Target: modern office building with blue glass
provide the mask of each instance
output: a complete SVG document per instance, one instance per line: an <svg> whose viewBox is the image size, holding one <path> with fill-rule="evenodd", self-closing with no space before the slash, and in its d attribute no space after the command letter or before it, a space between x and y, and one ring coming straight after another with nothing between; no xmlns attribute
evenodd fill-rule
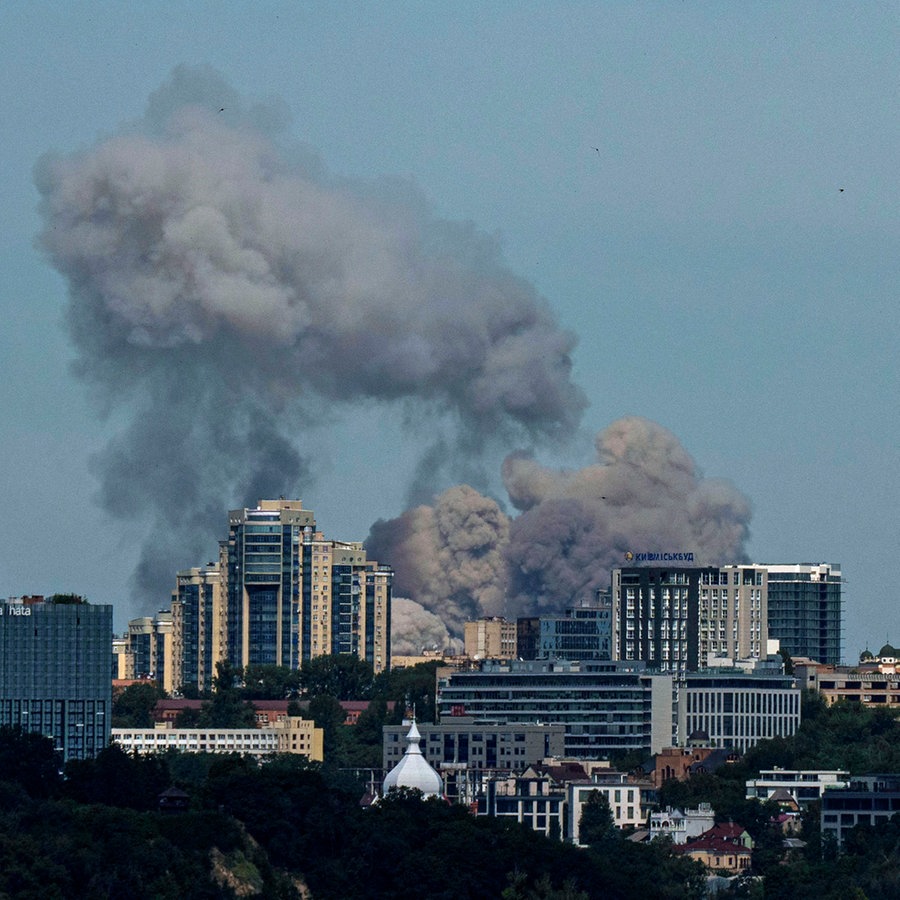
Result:
<svg viewBox="0 0 900 900"><path fill-rule="evenodd" d="M768 576L768 636L779 640L781 648L792 657L804 657L830 665L840 665L842 658L842 576L840 564L767 564Z"/></svg>
<svg viewBox="0 0 900 900"><path fill-rule="evenodd" d="M663 747L672 746L675 738L674 683L672 674L649 673L641 662L579 662L556 660L491 660L482 662L478 671L455 672L438 681L438 705L442 723L452 722L454 716L471 716L477 722L514 723L554 723L565 725L565 752L567 756L598 759L628 752L659 753Z"/></svg>
<svg viewBox="0 0 900 900"><path fill-rule="evenodd" d="M111 708L110 650L112 638L112 606L73 601L57 602L40 598L0 601L0 726L16 726L51 737L63 760L92 758L109 743Z"/></svg>

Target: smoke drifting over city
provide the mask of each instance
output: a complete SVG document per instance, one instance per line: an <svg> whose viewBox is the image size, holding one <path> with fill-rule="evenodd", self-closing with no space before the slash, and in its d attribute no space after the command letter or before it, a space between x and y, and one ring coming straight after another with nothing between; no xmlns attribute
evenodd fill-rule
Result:
<svg viewBox="0 0 900 900"><path fill-rule="evenodd" d="M693 553L696 565L743 561L750 516L749 502L727 481L702 478L690 456L670 431L648 420L631 417L617 421L596 436L597 462L576 471L548 469L522 454L506 457L502 476L511 501L521 513L509 519L494 502L468 487L455 487L439 495L432 506L418 506L392 521L375 523L367 544L378 558L390 559L396 571L395 587L421 602L423 633L428 612L439 614L452 633L461 634L463 621L486 615L515 616L562 612L567 606L592 597L598 587L608 587L611 568L626 564L626 552ZM408 626L417 623L407 610Z"/></svg>
<svg viewBox="0 0 900 900"><path fill-rule="evenodd" d="M145 117L77 154L45 157L36 169L43 221L40 244L69 285L68 322L79 372L103 411L125 426L93 460L102 506L120 519L146 523L148 532L135 578L136 601L145 606L168 596L176 569L205 562L222 535L225 509L267 497L311 495L317 429L366 403L400 403L410 421L435 423L407 489L413 508L397 518L375 523L366 545L371 556L396 568L395 621L396 649L412 651L460 636L467 618L561 609L602 585L627 550L684 550L709 563L741 559L750 515L748 503L729 483L703 479L673 434L641 418L621 419L597 436L597 463L570 473L544 468L522 451L508 456L501 473L515 516L470 486L442 487L465 479L483 488L491 479L479 477L488 453L565 441L574 436L587 401L570 376L574 341L532 286L505 267L497 242L470 225L439 220L409 182L366 183L333 177L314 155L287 140L287 117L279 104L248 104L211 70L180 67L150 99Z"/></svg>
<svg viewBox="0 0 900 900"><path fill-rule="evenodd" d="M35 170L44 225L39 241L69 286L68 321L80 373L107 412L127 418L125 428L94 460L103 507L123 519L150 517L150 531L135 580L139 593L165 598L173 583L174 569L207 558L222 528L225 508L307 488L316 422L362 402L399 401L418 420L431 415L442 426L409 488L428 498L457 471L470 469L487 447L565 439L576 427L587 401L569 378L574 337L563 331L535 288L505 268L496 241L470 226L434 218L422 196L409 183L359 183L331 177L316 158L284 140L285 114L279 106L247 105L214 71L180 67L150 99L145 118L76 155L45 157Z"/></svg>

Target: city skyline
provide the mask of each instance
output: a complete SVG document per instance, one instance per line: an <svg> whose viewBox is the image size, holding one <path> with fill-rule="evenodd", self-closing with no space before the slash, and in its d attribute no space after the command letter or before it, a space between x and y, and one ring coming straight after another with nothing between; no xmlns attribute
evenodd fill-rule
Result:
<svg viewBox="0 0 900 900"><path fill-rule="evenodd" d="M391 190L427 207L424 216L454 223L502 253L502 267L542 300L559 335L573 334L571 384L589 403L566 444L499 441L472 455L470 473L441 471L436 491L467 481L514 512L499 470L508 453L532 449L544 470L593 466L591 439L628 415L660 423L696 463L698 480L726 478L749 503L742 549L754 563L839 563L846 579L844 659L897 638L891 599L870 560L890 561L896 551L898 422L893 414L898 322L894 155L898 135L893 94L897 10L877 3L860 10L798 4L788 9L568 7L395 4L367 11L273 3L255 11L228 4L114 6L100 2L75 10L39 2L7 9L2 71L9 88L9 141L3 152L8 215L2 226L5 281L3 352L6 375L0 397L7 468L0 589L6 596L70 589L115 606L118 631L132 615L151 613L168 599L138 596L130 584L149 523L122 515L134 499L125 492L98 505L100 453L116 445L136 409L72 375L73 344L63 322L68 286L33 242L42 228L32 170L43 154L86 152L138 120L177 65L210 65L242 100L282 112L289 144L318 158L331 183ZM296 428L315 439L302 449L310 468L277 491L307 502L328 532L363 541L375 520L401 517L435 431L453 447L454 425L440 415L360 394ZM251 499L222 492L216 501L224 512ZM215 540L200 558L172 559L171 572L203 563ZM691 546L654 546L650 537L633 551L693 550Z"/></svg>

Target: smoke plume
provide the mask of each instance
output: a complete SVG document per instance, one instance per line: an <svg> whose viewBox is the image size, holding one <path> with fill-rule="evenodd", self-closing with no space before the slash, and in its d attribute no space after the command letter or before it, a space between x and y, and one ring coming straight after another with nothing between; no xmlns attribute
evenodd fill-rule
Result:
<svg viewBox="0 0 900 900"><path fill-rule="evenodd" d="M403 597L394 597L391 606L391 640L392 654L417 656L424 650L444 650L451 647L452 642L447 629L440 617L424 608L421 604Z"/></svg>
<svg viewBox="0 0 900 900"><path fill-rule="evenodd" d="M389 560L394 570L394 588L399 594L413 598L426 609L438 615L453 635L462 636L464 622L485 615L497 615L505 613L506 564L502 553L509 536L509 520L495 501L483 496L471 487L463 485L451 488L439 495L432 506L417 506L394 520L380 520L373 525L366 543L367 552L375 558Z"/></svg>
<svg viewBox="0 0 900 900"><path fill-rule="evenodd" d="M177 568L196 564L222 534L226 506L289 493L298 497L310 476L314 423L361 402L396 401L441 423L441 436L415 474L414 492L431 497L440 479L476 464L487 448L565 438L577 425L586 400L569 378L573 342L532 287L505 267L496 241L469 225L438 220L415 188L406 183L360 183L332 177L315 157L284 140L286 116L278 105L248 105L215 72L180 67L151 98L144 118L78 154L45 157L35 169L43 220L40 244L69 285L68 325L77 355L76 368L104 410L127 423L94 463L103 507L124 519L147 517L150 528L135 583L142 593L165 598ZM454 587L454 623L464 611L499 603L499 589L472 548L449 548L443 550L476 570L462 580L485 583L475 596Z"/></svg>
<svg viewBox="0 0 900 900"><path fill-rule="evenodd" d="M749 533L750 507L745 497L727 481L703 478L689 455L672 432L644 418L628 417L615 422L596 436L597 463L573 472L553 471L519 455L506 458L503 469L504 482L512 502L522 513L512 522L506 556L510 566L510 605L526 613L558 609L609 585L609 570L625 563L625 553L693 553L694 565L712 565L745 561L743 545Z"/></svg>
<svg viewBox="0 0 900 900"><path fill-rule="evenodd" d="M455 488L438 497L433 506L421 506L392 521L376 523L369 539L378 547L379 558L391 559L404 591L441 617L453 634L461 634L463 620L501 613L510 616L558 612L594 594L597 588L609 586L610 569L627 564L625 553L692 553L695 566L742 562L750 517L749 502L727 481L703 478L689 454L670 431L648 420L630 416L615 422L596 436L597 462L574 471L550 469L519 453L506 457L502 473L510 501L521 513L508 521L495 502L468 488ZM459 535L456 529L441 529L439 522L455 523L461 519L476 523ZM482 536L465 545L467 534Z"/></svg>

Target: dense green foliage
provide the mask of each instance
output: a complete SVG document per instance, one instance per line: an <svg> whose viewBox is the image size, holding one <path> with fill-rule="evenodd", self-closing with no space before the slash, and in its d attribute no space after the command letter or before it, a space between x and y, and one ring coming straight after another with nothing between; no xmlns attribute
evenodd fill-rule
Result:
<svg viewBox="0 0 900 900"><path fill-rule="evenodd" d="M153 710L158 700L165 698L165 692L152 681L147 681L130 685L120 692L114 694L112 705L112 727L131 728L153 728Z"/></svg>
<svg viewBox="0 0 900 900"><path fill-rule="evenodd" d="M580 843L590 847L596 847L616 834L614 819L607 796L599 791L591 791L587 801L583 806L579 824Z"/></svg>
<svg viewBox="0 0 900 900"><path fill-rule="evenodd" d="M785 861L782 832L773 821L779 810L775 804L745 799L745 782L766 769L843 769L854 775L879 772L900 772L900 725L894 712L845 701L828 707L818 694L810 691L804 696L801 725L795 736L761 742L736 763L725 765L714 774L698 774L686 781L668 780L659 791L661 806L696 807L699 802L710 802L718 820L739 822L754 838L753 871L763 881L739 885L726 896L760 898L816 897L820 900L863 900L880 896L900 896L900 820L896 816L889 828L857 828L841 855L821 836L818 805L814 805L802 816L804 848Z"/></svg>
<svg viewBox="0 0 900 900"><path fill-rule="evenodd" d="M92 760L68 765L65 778L45 764L53 752L37 745L46 739L0 730L0 759L22 759L14 771L0 770L0 897L37 898L125 897L186 898L233 897L238 890L270 898L298 898L306 885L315 900L420 896L432 898L544 898L548 900L603 898L700 898L700 867L674 855L664 846L644 847L614 837L600 849L584 851L546 838L514 823L472 816L465 808L400 791L370 809L361 809L358 794L340 790L319 767L296 757L275 757L262 764L243 757L168 754L153 758L132 757L113 747ZM156 793L173 782L189 794L189 810L165 814L157 811Z"/></svg>
<svg viewBox="0 0 900 900"><path fill-rule="evenodd" d="M47 602L59 605L81 605L87 603L86 598L79 594L71 593L56 593L47 598Z"/></svg>
<svg viewBox="0 0 900 900"><path fill-rule="evenodd" d="M323 767L296 757L275 757L264 763L241 757L173 754L138 758L112 746L93 760L69 763L63 778L49 740L13 729L0 729L0 897L47 898L114 897L202 898L235 896L236 891L272 898L296 898L307 888L315 900L374 897L497 898L504 900L570 900L646 898L689 900L703 896L704 875L700 865L673 853L667 843L634 844L610 827L609 811L601 803L587 804L582 822L592 845L584 850L546 838L510 821L472 816L465 808L399 791L369 810L360 808L358 789L345 789L334 766ZM785 860L781 834L772 822L775 806L744 800L744 780L773 765L846 767L855 772L893 769L898 724L888 712L841 704L828 708L807 697L807 719L794 739L765 742L718 773L664 785L661 801L685 807L709 800L721 818L739 822L755 837L754 879L739 880L722 896L776 900L803 897L837 900L900 896L900 817L877 829L856 828L841 854L820 836L816 808L804 815L804 847ZM321 693L310 702L310 712L327 720L339 758L380 746L380 725L388 716L386 695L401 693L400 716L414 687L432 673L373 679L371 712L354 729L343 725L337 698ZM175 784L190 796L186 812L159 813L158 794ZM242 688L233 671L221 671L219 690L240 702ZM347 743L357 728L360 743Z"/></svg>

